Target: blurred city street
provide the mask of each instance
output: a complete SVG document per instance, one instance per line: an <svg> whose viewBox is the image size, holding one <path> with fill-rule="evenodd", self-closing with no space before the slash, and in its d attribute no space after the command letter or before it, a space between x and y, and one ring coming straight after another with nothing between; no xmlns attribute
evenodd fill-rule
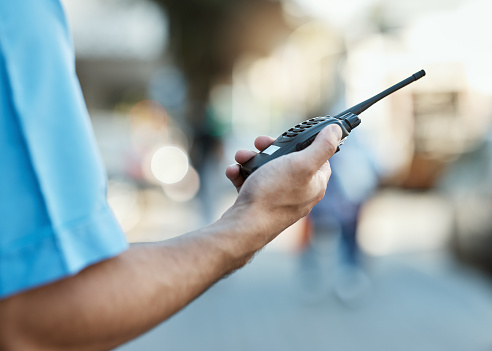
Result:
<svg viewBox="0 0 492 351"><path fill-rule="evenodd" d="M440 254L391 256L371 260L368 268L371 286L364 297L350 304L342 303L333 293L330 288L333 271L329 266L323 269L327 286L314 295L303 287L299 271L298 263L291 254L267 251L261 253L246 267L218 283L184 310L166 322L139 338L119 348L118 351L155 350L189 351L224 350L248 351L253 350L341 350L345 351L380 350L409 350L484 351L492 349L492 285L479 275L459 266L445 255Z"/></svg>
<svg viewBox="0 0 492 351"><path fill-rule="evenodd" d="M302 220L275 239L244 268L217 283L178 314L137 339L119 347L118 351L324 350L357 351L492 351L492 338L492 87L491 2L486 0L361 0L346 2L307 0L134 0L130 1L64 0L64 4L73 33L78 75L108 176L108 201L129 243L162 241L200 228L218 219L238 195L224 174L226 166L233 163L236 150L254 148L253 140L260 135L277 136L307 118L336 114L368 98L423 68L427 77L377 103L361 116L362 123L330 160L332 172L325 198L313 209L308 220Z"/></svg>
<svg viewBox="0 0 492 351"><path fill-rule="evenodd" d="M1 163L7 171L1 187L0 226L0 324L0 350L29 348L89 350L116 346L116 351L492 351L492 37L492 0L185 0L64 0L22 3L4 1L0 37L0 78L1 142L9 148ZM209 286L258 250L247 266ZM134 340L122 343L178 310L176 314ZM339 140L326 126L336 122L343 132ZM189 299L206 286L208 290L191 303ZM191 232L184 240L165 241ZM152 249L131 247L158 243Z"/></svg>

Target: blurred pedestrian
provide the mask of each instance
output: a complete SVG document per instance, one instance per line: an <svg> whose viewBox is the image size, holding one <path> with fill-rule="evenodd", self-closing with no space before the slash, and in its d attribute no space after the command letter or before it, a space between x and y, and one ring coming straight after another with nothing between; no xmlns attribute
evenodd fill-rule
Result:
<svg viewBox="0 0 492 351"><path fill-rule="evenodd" d="M334 270L330 275L333 279L333 291L343 301L349 303L364 295L369 285L369 281L363 266L362 254L357 239L358 224L360 212L364 204L370 197L378 186L378 171L369 148L363 143L362 130L351 134L350 142L343 145L343 155L336 154L331 161L333 167L332 175L326 189L325 197L314 207L309 217L312 224L309 228L310 238L301 255L301 271L305 276L306 288L321 290L311 292L314 296L323 294L321 283L326 279L324 263L318 252L314 247L316 243L316 237L323 236L335 236L338 240ZM314 284L315 279L320 283Z"/></svg>

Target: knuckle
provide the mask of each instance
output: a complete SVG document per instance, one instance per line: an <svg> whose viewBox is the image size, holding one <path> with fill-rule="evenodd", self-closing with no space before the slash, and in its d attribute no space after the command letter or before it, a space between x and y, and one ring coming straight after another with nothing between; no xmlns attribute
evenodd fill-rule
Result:
<svg viewBox="0 0 492 351"><path fill-rule="evenodd" d="M323 185L326 189L326 187L331 177L332 173L331 168L329 167L322 172L323 178Z"/></svg>
<svg viewBox="0 0 492 351"><path fill-rule="evenodd" d="M319 202L324 198L325 194L325 190L323 187L323 189L319 191L315 198L315 203L318 203Z"/></svg>
<svg viewBox="0 0 492 351"><path fill-rule="evenodd" d="M292 162L291 166L296 175L301 179L299 180L308 180L310 175L311 177L315 172L315 170L312 163L309 159L301 157L296 157Z"/></svg>
<svg viewBox="0 0 492 351"><path fill-rule="evenodd" d="M303 218L310 214L310 213L312 209L313 208L307 208L303 213L301 217L302 218Z"/></svg>
<svg viewBox="0 0 492 351"><path fill-rule="evenodd" d="M302 218L306 216L311 212L312 208L312 206L303 206L300 211L300 212L299 218Z"/></svg>
<svg viewBox="0 0 492 351"><path fill-rule="evenodd" d="M325 171L325 174L327 178L327 182L331 177L332 173L332 170L330 165L328 162L328 165Z"/></svg>

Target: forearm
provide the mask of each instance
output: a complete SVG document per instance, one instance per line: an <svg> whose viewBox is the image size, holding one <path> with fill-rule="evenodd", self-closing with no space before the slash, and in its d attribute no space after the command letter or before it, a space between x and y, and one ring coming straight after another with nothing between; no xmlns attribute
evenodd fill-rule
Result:
<svg viewBox="0 0 492 351"><path fill-rule="evenodd" d="M244 233L235 216L229 212L215 224L189 234L157 244L136 246L119 256L97 264L72 277L18 295L0 302L0 349L99 350L111 348L135 337L169 317L195 298L221 277L246 263L255 251L265 243L255 243L255 233Z"/></svg>
<svg viewBox="0 0 492 351"><path fill-rule="evenodd" d="M0 301L0 350L106 350L133 338L166 319L200 294L221 277L246 263L256 251L265 245L284 229L306 214L323 196L330 173L330 167L327 161L335 151L341 136L339 127L333 126L324 129L307 149L275 159L263 166L244 182L239 173L239 166L228 167L227 175L241 191L235 205L215 224L187 235L158 244L133 248L115 258L94 265L74 276Z"/></svg>

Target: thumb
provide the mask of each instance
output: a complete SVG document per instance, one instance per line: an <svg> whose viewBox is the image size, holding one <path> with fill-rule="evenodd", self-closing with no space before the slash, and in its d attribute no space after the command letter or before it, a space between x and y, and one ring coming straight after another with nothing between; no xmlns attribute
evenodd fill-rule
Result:
<svg viewBox="0 0 492 351"><path fill-rule="evenodd" d="M313 167L312 171L315 172L330 158L331 158L336 151L342 135L341 128L335 124L331 124L320 131L311 145L298 153L298 156L308 160Z"/></svg>

